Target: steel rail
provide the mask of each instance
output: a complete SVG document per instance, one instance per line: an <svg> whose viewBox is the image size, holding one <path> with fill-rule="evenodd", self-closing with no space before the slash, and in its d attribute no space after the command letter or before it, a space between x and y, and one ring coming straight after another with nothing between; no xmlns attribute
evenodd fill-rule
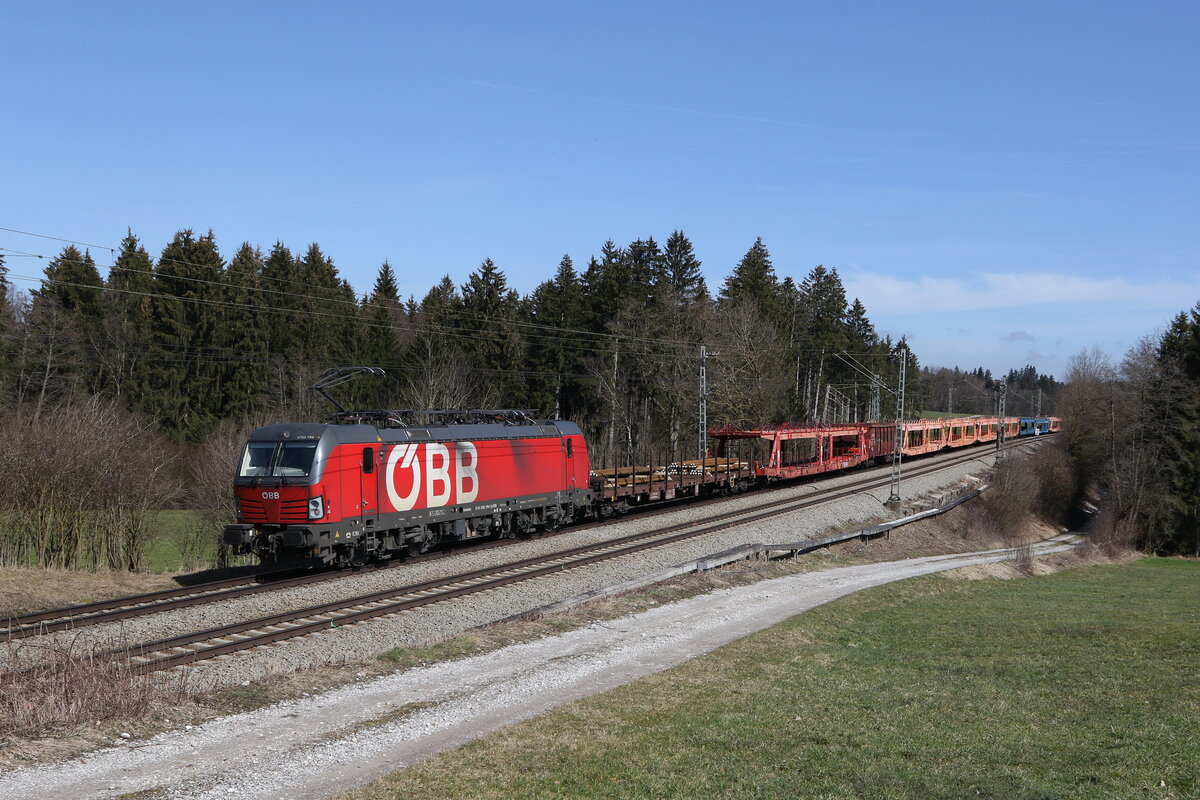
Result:
<svg viewBox="0 0 1200 800"><path fill-rule="evenodd" d="M269 579L269 576L296 573L296 568L203 583L39 612L9 618L6 625L0 623L0 639L15 640L43 634L122 620L240 597L350 576L425 560L446 557L460 551L451 550L424 554L401 561L389 561L365 565L352 571L332 570L325 572L307 572L292 578ZM472 550L485 549L501 542L483 542L471 546Z"/></svg>
<svg viewBox="0 0 1200 800"><path fill-rule="evenodd" d="M208 596L238 587L256 584L275 572L226 579L120 597L73 606L46 610L8 618L0 628L0 637L14 639L74 626L92 624L109 615L104 612L127 609L147 609L168 601L195 596ZM112 618L120 618L121 614L114 614Z"/></svg>

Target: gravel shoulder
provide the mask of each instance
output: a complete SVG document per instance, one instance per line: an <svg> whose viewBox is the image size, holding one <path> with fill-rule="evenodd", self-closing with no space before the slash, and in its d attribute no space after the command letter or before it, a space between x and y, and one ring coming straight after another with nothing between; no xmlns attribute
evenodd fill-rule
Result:
<svg viewBox="0 0 1200 800"><path fill-rule="evenodd" d="M0 776L0 796L15 798L114 797L136 793L159 798L325 798L547 710L669 668L814 607L871 586L940 571L1011 559L1007 551L937 556L808 572L699 596L630 616L468 659L410 670L304 699L217 720L194 729L161 734L149 740L124 744L63 765L20 770ZM1045 552L1067 549L1062 544L1039 546Z"/></svg>

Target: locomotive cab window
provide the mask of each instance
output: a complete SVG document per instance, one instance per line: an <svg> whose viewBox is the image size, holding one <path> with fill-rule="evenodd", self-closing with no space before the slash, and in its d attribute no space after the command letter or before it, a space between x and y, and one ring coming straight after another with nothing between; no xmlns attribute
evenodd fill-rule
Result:
<svg viewBox="0 0 1200 800"><path fill-rule="evenodd" d="M248 444L243 454L239 473L239 477L261 477L270 475L271 463L276 447L274 443L253 443Z"/></svg>
<svg viewBox="0 0 1200 800"><path fill-rule="evenodd" d="M244 451L238 477L306 477L310 474L317 446L317 442L288 442L282 443L250 442Z"/></svg>
<svg viewBox="0 0 1200 800"><path fill-rule="evenodd" d="M303 477L308 475L311 469L316 448L316 442L288 442L283 444L278 463L274 472L274 476L285 477Z"/></svg>

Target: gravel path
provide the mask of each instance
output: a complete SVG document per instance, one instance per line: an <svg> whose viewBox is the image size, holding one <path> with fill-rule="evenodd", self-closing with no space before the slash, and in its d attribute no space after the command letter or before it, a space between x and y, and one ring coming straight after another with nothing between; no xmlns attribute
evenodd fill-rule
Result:
<svg viewBox="0 0 1200 800"><path fill-rule="evenodd" d="M63 765L14 771L0 776L0 798L109 798L139 791L175 800L227 797L267 799L325 798L547 710L671 667L812 608L861 589L924 574L1012 558L1006 551L938 556L833 569L790 576L695 597L627 617L465 660L410 670L309 698L217 720L195 729L162 734L143 742L130 742ZM1047 544L1035 547L1035 552L1054 552L1068 546Z"/></svg>
<svg viewBox="0 0 1200 800"><path fill-rule="evenodd" d="M473 596L288 641L276 646L214 659L189 668L188 685L200 689L230 686L310 667L371 658L394 647L427 644L505 618L743 544L789 542L817 536L832 527L898 516L883 508L887 487L832 503L626 557ZM704 521L712 515L755 505L768 495L783 503L875 474L887 478L887 467L871 471L857 471L765 494L759 491L704 507L687 506L655 517L633 517L606 526L474 552L467 551L450 558L364 574L349 574L345 578L175 611L49 636L78 648L109 648L171 637L187 631L207 629L554 552L685 521ZM938 496L977 484L992 466L993 451L981 448L977 459L932 475L904 480L903 493L909 507L936 504ZM930 496L934 502L922 504L913 499Z"/></svg>

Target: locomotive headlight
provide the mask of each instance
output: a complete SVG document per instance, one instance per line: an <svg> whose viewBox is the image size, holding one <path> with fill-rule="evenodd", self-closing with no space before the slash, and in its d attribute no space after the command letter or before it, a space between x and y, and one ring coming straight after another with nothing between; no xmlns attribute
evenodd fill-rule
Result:
<svg viewBox="0 0 1200 800"><path fill-rule="evenodd" d="M325 514L323 497L320 496L309 499L308 504L308 518L311 520L317 520L323 518Z"/></svg>

